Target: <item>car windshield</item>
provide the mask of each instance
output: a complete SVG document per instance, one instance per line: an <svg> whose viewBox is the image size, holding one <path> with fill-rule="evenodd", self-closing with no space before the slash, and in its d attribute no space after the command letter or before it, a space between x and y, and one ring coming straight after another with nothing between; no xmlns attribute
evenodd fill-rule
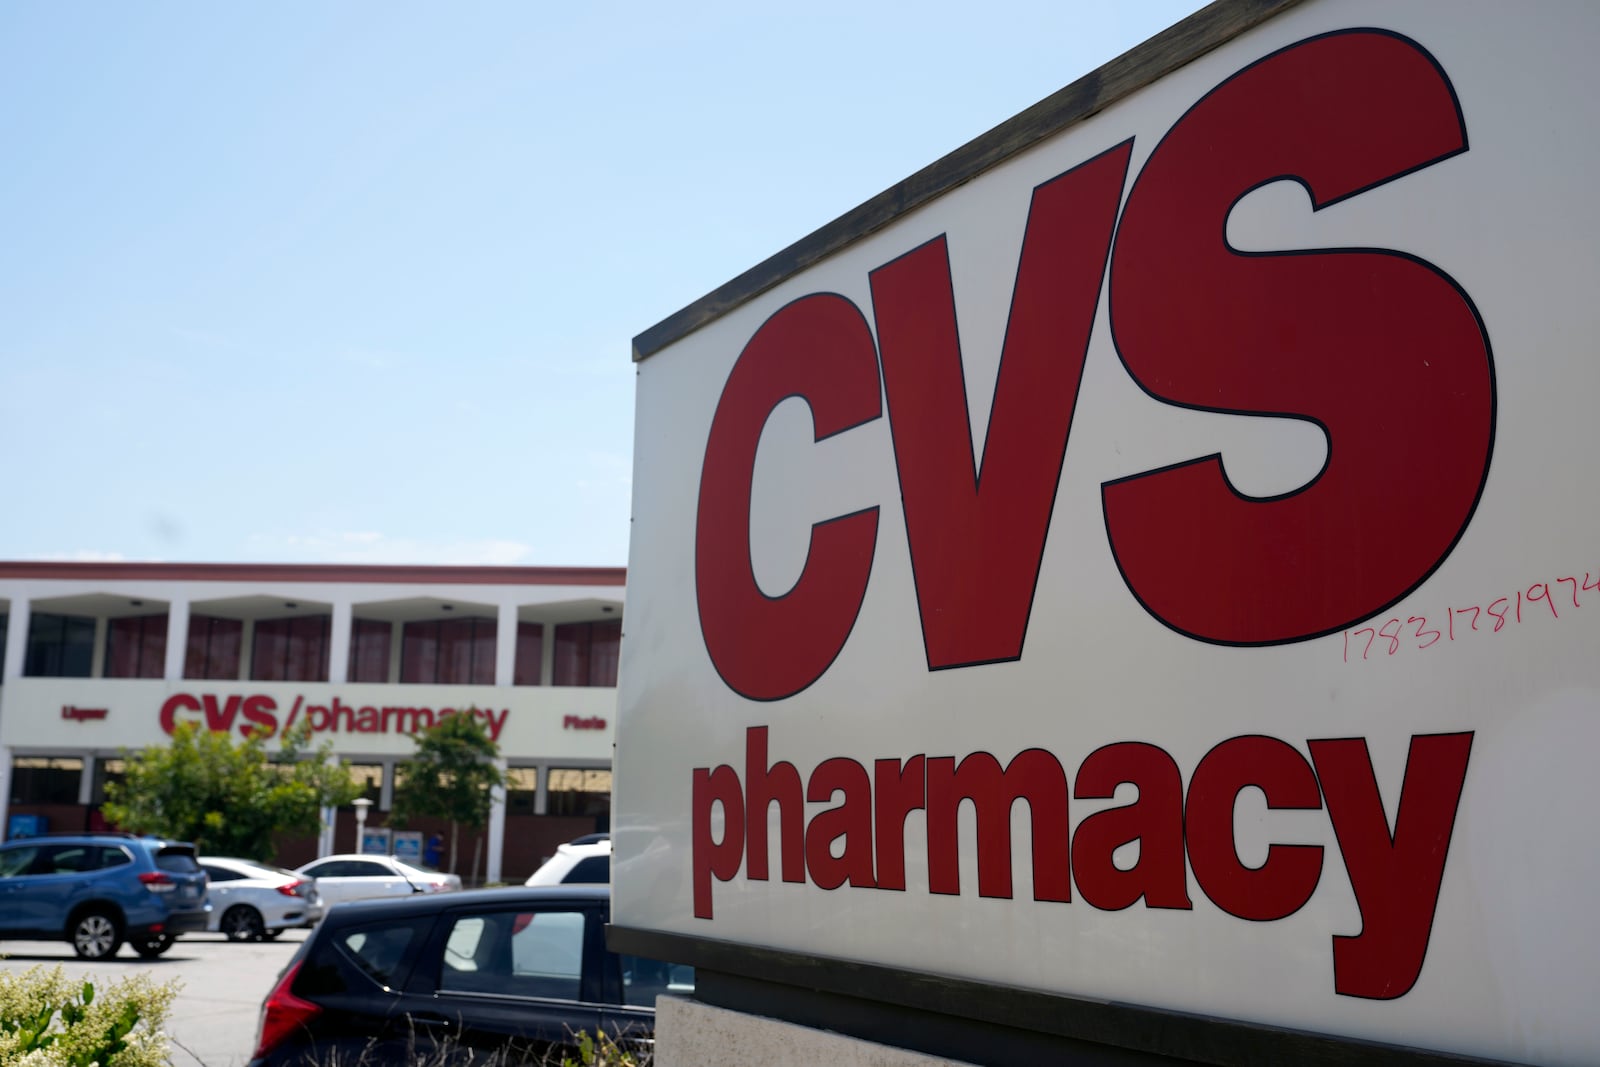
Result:
<svg viewBox="0 0 1600 1067"><path fill-rule="evenodd" d="M191 848L187 846L168 846L157 850L155 857L155 863L159 870L182 873L199 873L201 869Z"/></svg>
<svg viewBox="0 0 1600 1067"><path fill-rule="evenodd" d="M37 846L24 846L0 851L0 877L11 877L24 873L32 863L38 851Z"/></svg>
<svg viewBox="0 0 1600 1067"><path fill-rule="evenodd" d="M251 863L239 862L232 865L233 868L246 877L256 879L273 879L278 875L275 870Z"/></svg>

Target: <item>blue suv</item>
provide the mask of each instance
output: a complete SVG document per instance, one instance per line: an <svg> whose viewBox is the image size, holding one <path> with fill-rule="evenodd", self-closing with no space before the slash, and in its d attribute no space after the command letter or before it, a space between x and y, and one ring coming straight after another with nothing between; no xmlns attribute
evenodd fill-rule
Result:
<svg viewBox="0 0 1600 1067"><path fill-rule="evenodd" d="M152 958L168 950L179 933L203 930L208 922L207 879L190 844L123 834L53 834L0 844L0 939L67 939L81 959L110 959L126 940L141 957Z"/></svg>

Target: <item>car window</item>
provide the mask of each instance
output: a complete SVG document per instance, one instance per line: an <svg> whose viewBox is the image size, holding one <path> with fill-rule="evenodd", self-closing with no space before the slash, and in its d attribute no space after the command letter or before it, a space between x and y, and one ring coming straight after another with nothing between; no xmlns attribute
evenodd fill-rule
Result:
<svg viewBox="0 0 1600 1067"><path fill-rule="evenodd" d="M101 848L98 867L102 869L112 868L130 863L133 859L121 846L106 846Z"/></svg>
<svg viewBox="0 0 1600 1067"><path fill-rule="evenodd" d="M346 861L343 866L339 876L346 877L395 877L395 872L383 864L372 861Z"/></svg>
<svg viewBox="0 0 1600 1067"><path fill-rule="evenodd" d="M209 864L201 864L202 868L212 882L223 882L243 879L245 876L233 870Z"/></svg>
<svg viewBox="0 0 1600 1067"><path fill-rule="evenodd" d="M95 869L98 864L98 847L84 844L57 844L42 847L29 873L46 874L78 873Z"/></svg>
<svg viewBox="0 0 1600 1067"><path fill-rule="evenodd" d="M319 931L306 939L301 967L294 984L295 994L312 998L350 993L372 996L374 984L394 991L404 987L436 918L427 914L404 918L368 920L349 926L339 925ZM349 1064L389 1062L368 1057L355 1057ZM345 1059L327 1061L345 1064Z"/></svg>
<svg viewBox="0 0 1600 1067"><path fill-rule="evenodd" d="M155 864L159 870L178 873L199 873L201 869L191 848L179 846L170 846L159 849L155 856Z"/></svg>
<svg viewBox="0 0 1600 1067"><path fill-rule="evenodd" d="M374 876L391 876L392 872L378 864L369 861L331 860L306 869L306 873L312 877L323 878L363 877Z"/></svg>
<svg viewBox="0 0 1600 1067"><path fill-rule="evenodd" d="M409 925L379 926L354 929L340 934L338 942L339 948L369 976L386 987L393 985L414 936L414 928Z"/></svg>
<svg viewBox="0 0 1600 1067"><path fill-rule="evenodd" d="M620 957L624 991L623 1002L628 1006L654 1008L657 996L663 994L692 994L694 987L694 972L691 966L625 955Z"/></svg>
<svg viewBox="0 0 1600 1067"><path fill-rule="evenodd" d="M0 877L13 877L27 872L39 851L38 846L23 846L9 849L0 850Z"/></svg>
<svg viewBox="0 0 1600 1067"><path fill-rule="evenodd" d="M586 921L586 912L579 910L550 910L542 911L505 911L456 917L446 943L439 986L442 992L481 993L576 1001L580 996Z"/></svg>
<svg viewBox="0 0 1600 1067"><path fill-rule="evenodd" d="M581 859L563 879L563 883L602 884L610 882L610 856L594 856Z"/></svg>

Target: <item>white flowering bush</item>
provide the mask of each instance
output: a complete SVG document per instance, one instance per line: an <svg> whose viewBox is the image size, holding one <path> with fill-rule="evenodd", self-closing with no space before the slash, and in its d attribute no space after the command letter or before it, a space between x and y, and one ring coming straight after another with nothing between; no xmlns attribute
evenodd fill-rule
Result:
<svg viewBox="0 0 1600 1067"><path fill-rule="evenodd" d="M37 966L19 974L0 972L0 1063L20 1067L168 1067L169 1041L163 1029L178 983L155 984L147 975L138 974L119 980L99 992L89 980L78 986L68 980L62 967Z"/></svg>

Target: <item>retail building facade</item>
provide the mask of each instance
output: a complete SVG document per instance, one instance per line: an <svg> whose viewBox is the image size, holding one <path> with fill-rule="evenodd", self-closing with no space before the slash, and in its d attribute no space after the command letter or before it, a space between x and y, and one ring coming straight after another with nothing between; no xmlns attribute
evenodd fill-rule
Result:
<svg viewBox="0 0 1600 1067"><path fill-rule="evenodd" d="M251 730L308 725L314 746L329 741L373 802L368 827L386 825L397 767L415 750L411 735L444 715L469 710L485 719L509 783L495 795L489 826L479 841L463 835L458 866L465 878L486 881L521 880L564 839L608 828L617 671L625 576L623 568L459 567L102 563L0 563L0 638L5 643L0 694L0 829L74 830L104 826L100 808L129 751L165 743L183 721L245 737ZM355 812L347 808L328 820L320 838L282 841L277 861L291 866L325 852L355 850ZM441 823L410 827L440 833Z"/></svg>

